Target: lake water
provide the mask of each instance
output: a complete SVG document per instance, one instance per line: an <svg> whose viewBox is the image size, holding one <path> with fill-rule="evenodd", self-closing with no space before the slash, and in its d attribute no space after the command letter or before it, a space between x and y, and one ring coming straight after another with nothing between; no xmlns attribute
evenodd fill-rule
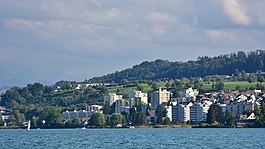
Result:
<svg viewBox="0 0 265 149"><path fill-rule="evenodd" d="M265 129L215 129L209 128L205 129L201 128L195 129L176 128L160 129L156 128L150 129L139 129L86 129L85 130L79 129L61 129L49 130L45 129L28 131L24 130L0 130L0 148L7 149L20 148L56 148L60 149L77 148L102 148L106 149L117 148L169 148L188 148L192 149L197 148L203 149L207 148L216 149L222 148L245 149L265 148Z"/></svg>

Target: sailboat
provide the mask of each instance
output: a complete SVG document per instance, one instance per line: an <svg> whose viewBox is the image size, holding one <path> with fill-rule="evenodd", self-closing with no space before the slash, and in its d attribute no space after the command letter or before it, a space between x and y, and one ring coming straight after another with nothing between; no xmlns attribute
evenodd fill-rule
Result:
<svg viewBox="0 0 265 149"><path fill-rule="evenodd" d="M28 121L27 130L30 130L31 124L30 120Z"/></svg>

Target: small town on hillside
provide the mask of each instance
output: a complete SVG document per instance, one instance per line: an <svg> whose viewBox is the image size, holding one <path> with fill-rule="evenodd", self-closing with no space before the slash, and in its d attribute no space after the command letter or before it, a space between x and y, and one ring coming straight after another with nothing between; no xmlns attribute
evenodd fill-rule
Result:
<svg viewBox="0 0 265 149"><path fill-rule="evenodd" d="M129 113L131 108L141 106L141 112L146 112L146 118L149 124L153 124L157 122L158 115L157 117L155 110L158 105L163 105L166 110L166 114L162 119L169 118L171 123L182 122L190 122L197 123L206 122L209 109L212 104L219 106L224 114L228 111L231 111L233 115L236 119L236 126L242 126L253 125L255 118L254 109L255 111L255 105L260 105L263 99L265 94L260 90L256 90L244 92L235 91L231 92L213 92L201 95L199 93L196 89L190 88L185 89L178 92L180 98L171 98L173 94L165 89L159 88L158 90L150 94L150 102L148 102L148 94L140 91L135 91L128 94L128 98L124 99L122 95L118 95L115 93L110 93L104 96L104 104L115 107L115 113ZM76 118L86 119L90 119L93 113L103 113L101 105L89 105L86 110L75 111L64 111L63 116L64 120L72 120ZM217 102L221 101L222 103Z"/></svg>
<svg viewBox="0 0 265 149"><path fill-rule="evenodd" d="M178 98L173 98L172 92L160 87L148 93L137 90L128 93L126 96L115 93L108 93L104 95L103 99L104 105L87 105L83 110L64 110L61 114L64 123L78 119L85 125L89 124L90 121L94 114L100 113L105 115L118 114L125 116L131 115L132 110L144 113L144 123L138 123L138 125L147 125L164 124L165 121L169 121L165 124L190 124L215 123L224 123L225 120L218 120L220 116L217 112L221 112L224 117L230 116L230 120L226 126L233 127L253 127L256 119L255 112L256 108L262 104L265 97L265 93L261 90L250 90L242 92L236 90L231 92L225 91L216 91L200 94L198 90L191 87L177 91ZM10 115L9 110L2 106L0 109L4 126L7 126L10 119ZM106 86L111 84L105 83L97 83L93 84L76 84L75 90L83 89L89 86ZM118 122L114 127L120 127L131 125L137 125L132 119L124 118L123 122ZM158 107L162 109L162 114L157 111ZM61 89L58 85L56 90L56 92ZM216 107L211 110L211 106ZM106 112L106 107L110 110ZM26 125L27 121L23 124Z"/></svg>

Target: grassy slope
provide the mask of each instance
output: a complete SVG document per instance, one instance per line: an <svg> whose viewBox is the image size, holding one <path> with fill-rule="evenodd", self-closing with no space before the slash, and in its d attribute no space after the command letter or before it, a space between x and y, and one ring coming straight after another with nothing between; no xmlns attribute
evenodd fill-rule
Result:
<svg viewBox="0 0 265 149"><path fill-rule="evenodd" d="M224 82L225 87L223 88L226 90L231 90L229 91L235 90L237 85L239 85L241 90L245 90L246 88L250 88L252 86L256 86L258 82L250 83L246 81L239 81L237 82ZM113 88L109 89L109 92L112 93L116 93L117 91L117 89L123 90L125 90L123 91L128 93L138 89L135 88L137 87L132 87L124 88L121 87L117 88ZM152 90L151 88L152 87L147 84L140 84L143 88L143 92L148 92ZM208 91L206 90L211 90L212 88L212 83L208 84L204 84L202 87L203 90ZM159 83L161 87L165 87L165 85L166 83L161 82ZM263 82L262 85L265 86L265 82Z"/></svg>
<svg viewBox="0 0 265 149"><path fill-rule="evenodd" d="M237 82L224 82L225 87L223 88L226 90L231 90L229 91L234 90L235 90L237 85L241 87L240 88L241 90L245 90L245 89L250 87L252 86L256 86L257 84L257 82L251 83L250 83L246 81L239 81ZM208 84L204 84L202 88L202 89L207 90L213 89L212 88L212 83ZM263 82L262 84L264 87L265 83L265 82Z"/></svg>

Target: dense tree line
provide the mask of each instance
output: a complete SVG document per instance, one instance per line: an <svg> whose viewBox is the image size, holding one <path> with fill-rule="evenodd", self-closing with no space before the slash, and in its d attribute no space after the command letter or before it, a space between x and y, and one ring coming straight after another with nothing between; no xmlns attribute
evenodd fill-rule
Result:
<svg viewBox="0 0 265 149"><path fill-rule="evenodd" d="M250 73L256 72L258 70L264 71L265 69L264 62L265 64L265 51L261 50L251 52L247 53L240 51L236 53L226 54L214 57L210 57L206 56L200 57L195 61L181 62L172 62L165 60L160 59L153 61L146 61L138 65L131 67L133 68L126 69L122 71L118 71L101 77L96 77L85 81L90 82L112 82L121 83L123 79L132 80L158 80L177 79L187 77L185 78L198 77L204 77L210 75L231 75L238 72L235 71L242 71Z"/></svg>

